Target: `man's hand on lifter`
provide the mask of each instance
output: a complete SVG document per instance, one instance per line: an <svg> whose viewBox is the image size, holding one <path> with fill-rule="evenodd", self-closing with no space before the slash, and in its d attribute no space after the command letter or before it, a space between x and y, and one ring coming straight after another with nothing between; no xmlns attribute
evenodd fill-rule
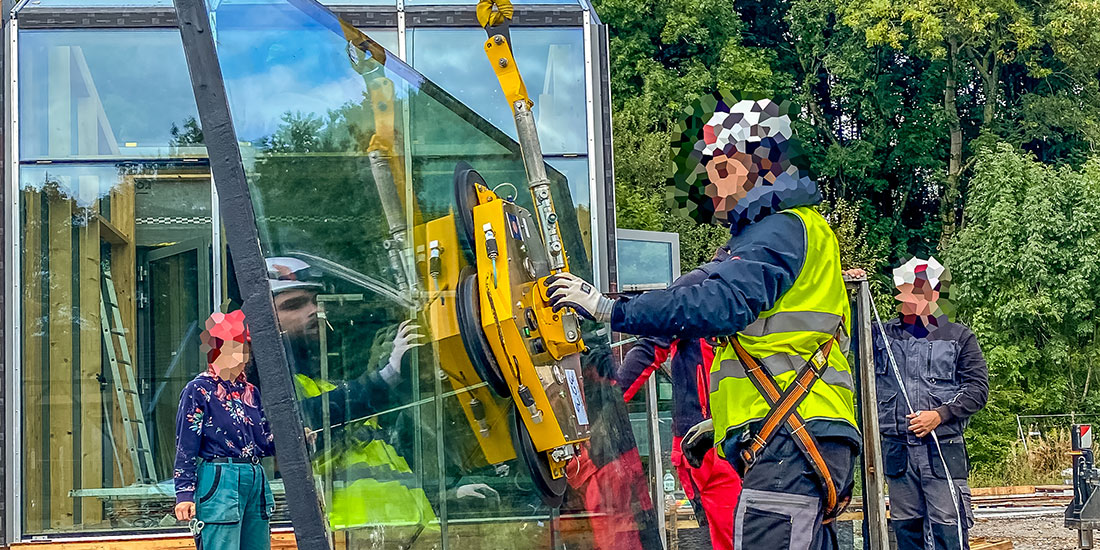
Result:
<svg viewBox="0 0 1100 550"><path fill-rule="evenodd" d="M562 272L547 278L546 283L550 305L555 312L566 307L572 308L578 314L601 323L609 321L611 316L614 301L600 293L593 285L568 272Z"/></svg>
<svg viewBox="0 0 1100 550"><path fill-rule="evenodd" d="M189 501L177 503L174 510L177 520L182 521L189 521L194 518L196 510L195 502Z"/></svg>

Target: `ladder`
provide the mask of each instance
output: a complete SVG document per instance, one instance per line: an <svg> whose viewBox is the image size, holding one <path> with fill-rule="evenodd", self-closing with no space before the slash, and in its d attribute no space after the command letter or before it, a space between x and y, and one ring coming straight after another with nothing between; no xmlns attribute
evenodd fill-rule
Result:
<svg viewBox="0 0 1100 550"><path fill-rule="evenodd" d="M136 484L153 484L157 481L147 427L137 388L135 369L126 339L126 331L123 325L114 283L111 274L109 260L101 262L101 294L100 307L101 329L104 347L112 376L120 411L126 443L133 465Z"/></svg>

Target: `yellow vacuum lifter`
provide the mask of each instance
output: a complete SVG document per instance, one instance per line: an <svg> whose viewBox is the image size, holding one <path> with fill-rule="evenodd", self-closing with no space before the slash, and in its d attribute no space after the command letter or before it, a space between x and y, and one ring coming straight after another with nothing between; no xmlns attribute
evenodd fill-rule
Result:
<svg viewBox="0 0 1100 550"><path fill-rule="evenodd" d="M504 419L506 411L488 388L481 386L482 379L466 356L456 317L454 294L461 272L460 251L453 215L419 224L420 215L413 202L414 234L413 239L417 246L416 274L411 273L413 267L403 257L408 244L404 186L405 178L403 153L400 149L395 115L397 103L393 81L387 77L383 66L388 52L356 29L341 22L350 45L348 53L352 67L364 77L374 120L374 134L359 136L359 147L367 152L374 183L391 238L384 242L392 274L399 290L414 295L427 296L421 312L428 329L442 370L446 373L487 463L493 465L503 464L517 457ZM417 281L423 281L423 293L418 292Z"/></svg>
<svg viewBox="0 0 1100 550"><path fill-rule="evenodd" d="M586 349L580 335L580 320L572 310L552 311L548 302L545 282L549 276L569 269L535 125L532 102L528 96L509 44L507 26L512 6L485 0L478 7L478 17L490 36L484 46L514 114L520 146L534 208L533 213L510 199L500 197L470 165L459 163L455 171L455 202L460 234L476 259L476 268L467 268L458 283L456 298L457 320L466 350L477 373L500 395L513 399L517 450L530 471L533 482L548 506L559 506L566 488L567 463L579 453L579 445L591 436L579 353Z"/></svg>

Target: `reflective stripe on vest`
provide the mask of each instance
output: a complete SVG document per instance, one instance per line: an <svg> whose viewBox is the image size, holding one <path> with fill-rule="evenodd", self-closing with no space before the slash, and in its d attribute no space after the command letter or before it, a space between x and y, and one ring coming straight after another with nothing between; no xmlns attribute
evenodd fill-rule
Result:
<svg viewBox="0 0 1100 550"><path fill-rule="evenodd" d="M777 354L760 359L761 363L774 378L779 378L782 374L792 371L799 371L807 362L799 356ZM735 378L749 378L743 364L737 359L727 359L720 362L719 369L710 373L710 382L712 386L718 385L722 378L730 377ZM855 391L853 380L850 372L841 372L831 365L826 368L821 380L827 384L844 388L851 392Z"/></svg>
<svg viewBox="0 0 1100 550"><path fill-rule="evenodd" d="M806 251L804 264L792 286L770 309L760 314L757 320L737 335L739 341L750 355L758 359L774 378L781 389L786 389L812 353L830 338L837 337L840 345L834 345L828 357L828 367L823 377L815 383L797 410L804 420L825 419L846 421L855 427L854 383L851 369L843 352L847 347L850 307L840 268L839 250L836 238L825 219L813 208L799 207L777 215L795 215L801 220L805 233ZM710 373L711 393L710 402L719 454L724 455L721 442L735 429L765 417L770 408L751 381L731 345L725 344L716 350Z"/></svg>

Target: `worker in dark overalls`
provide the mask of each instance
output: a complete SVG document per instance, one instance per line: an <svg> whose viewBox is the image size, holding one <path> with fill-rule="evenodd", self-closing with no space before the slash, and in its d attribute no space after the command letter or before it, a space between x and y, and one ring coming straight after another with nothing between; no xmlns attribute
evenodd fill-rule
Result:
<svg viewBox="0 0 1100 550"><path fill-rule="evenodd" d="M898 550L923 550L930 538L936 550L956 550L967 547L967 531L974 524L967 481L969 463L963 433L971 416L986 404L988 393L988 375L986 362L973 332L968 327L948 320L951 307L948 297L949 271L933 258L926 259L912 258L893 272L900 315L874 331L876 381L884 467L889 490L891 523L896 534ZM938 437L938 445L931 435L933 431Z"/></svg>

